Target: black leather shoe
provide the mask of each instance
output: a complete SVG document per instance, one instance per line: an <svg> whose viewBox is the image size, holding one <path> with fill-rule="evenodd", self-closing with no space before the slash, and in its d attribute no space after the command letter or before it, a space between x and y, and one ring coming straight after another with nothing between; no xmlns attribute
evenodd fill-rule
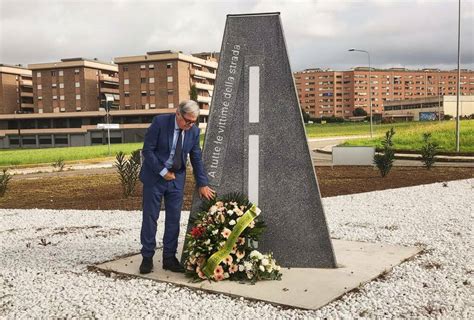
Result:
<svg viewBox="0 0 474 320"><path fill-rule="evenodd" d="M140 274L146 274L150 273L153 269L153 258L151 257L143 257L142 263L141 264L139 268Z"/></svg>
<svg viewBox="0 0 474 320"><path fill-rule="evenodd" d="M163 268L164 270L168 270L173 272L184 273L185 271L184 267L180 264L176 257L172 256L174 257L171 257L163 258Z"/></svg>

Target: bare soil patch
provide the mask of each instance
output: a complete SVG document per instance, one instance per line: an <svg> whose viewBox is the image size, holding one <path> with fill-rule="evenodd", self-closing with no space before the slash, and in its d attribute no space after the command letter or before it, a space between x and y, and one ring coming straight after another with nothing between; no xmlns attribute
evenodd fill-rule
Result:
<svg viewBox="0 0 474 320"><path fill-rule="evenodd" d="M88 175L80 174L75 175L58 173L53 176L17 179L11 181L7 192L4 197L0 199L0 208L36 208L55 209L128 210L142 210L142 187L139 183L134 194L128 198L123 198L121 187L118 177L115 173L93 174ZM474 168L452 167L436 167L430 170L420 167L394 167L387 177L381 178L378 171L371 167L343 167L317 167L316 170L321 193L323 197L328 197L419 185L440 182L472 178L474 177ZM188 173L183 210L190 210L194 186L194 179L190 171Z"/></svg>

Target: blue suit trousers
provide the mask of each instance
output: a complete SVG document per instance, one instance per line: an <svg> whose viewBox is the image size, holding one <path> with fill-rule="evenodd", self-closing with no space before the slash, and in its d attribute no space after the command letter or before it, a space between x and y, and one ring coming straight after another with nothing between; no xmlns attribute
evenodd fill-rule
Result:
<svg viewBox="0 0 474 320"><path fill-rule="evenodd" d="M143 215L141 231L141 241L142 247L141 252L143 257L153 257L155 252L156 244L157 221L159 217L161 202L164 196L165 204L165 227L163 241L163 258L175 256L177 251L179 233L180 229L180 219L184 193L184 188L177 188L175 181L166 181L161 179L152 185L148 185L144 184L143 189Z"/></svg>

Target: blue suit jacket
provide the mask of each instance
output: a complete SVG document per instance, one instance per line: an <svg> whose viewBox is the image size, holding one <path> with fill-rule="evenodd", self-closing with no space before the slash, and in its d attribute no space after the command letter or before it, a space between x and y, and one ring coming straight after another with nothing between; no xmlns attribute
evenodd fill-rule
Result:
<svg viewBox="0 0 474 320"><path fill-rule="evenodd" d="M169 158L172 147L174 132L176 114L163 115L155 116L145 135L144 145L142 150L143 162L140 174L140 179L144 185L152 185L158 182L164 183L167 181L159 174L165 166L165 163ZM202 154L199 143L200 130L196 125L185 131L184 142L182 151L183 163L185 163L189 154L193 168L197 186L200 187L208 185L208 180L202 159ZM176 188L180 189L184 189L186 169L183 165L183 169L175 173L176 179L174 180Z"/></svg>

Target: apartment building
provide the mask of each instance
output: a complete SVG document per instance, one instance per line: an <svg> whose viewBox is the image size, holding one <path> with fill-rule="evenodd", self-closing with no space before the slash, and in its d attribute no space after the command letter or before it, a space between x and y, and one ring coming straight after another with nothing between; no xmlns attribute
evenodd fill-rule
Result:
<svg viewBox="0 0 474 320"><path fill-rule="evenodd" d="M120 90L120 110L141 109L157 109L176 108L181 100L190 99L190 90L192 85L196 85L197 93L197 100L201 109L208 110L211 102L218 64L216 59L210 54L199 54L201 58L167 50L161 51L147 52L146 55L118 57L113 60L119 66Z"/></svg>
<svg viewBox="0 0 474 320"><path fill-rule="evenodd" d="M33 86L34 108L34 113L53 113L68 112L91 111L98 111L101 106L101 102L108 95L114 98L115 103L118 107L119 102L118 77L118 69L116 65L95 60L80 58L72 58L70 59L62 59L58 62L31 64L27 65L32 72Z"/></svg>
<svg viewBox="0 0 474 320"><path fill-rule="evenodd" d="M372 102L372 114L382 114L385 101L411 100L416 98L457 95L457 71L443 71L436 69L410 70L402 68L378 69L371 69L358 67L353 70L347 71L337 71L317 69L309 69L294 73L295 82L301 107L306 112L312 117L333 116L346 118L352 116L354 109L361 107L369 114L369 72L370 74L370 98ZM468 70L461 70L461 95L474 95L474 71Z"/></svg>
<svg viewBox="0 0 474 320"><path fill-rule="evenodd" d="M33 103L32 72L24 67L0 64L0 114L27 113L33 112L34 107Z"/></svg>

